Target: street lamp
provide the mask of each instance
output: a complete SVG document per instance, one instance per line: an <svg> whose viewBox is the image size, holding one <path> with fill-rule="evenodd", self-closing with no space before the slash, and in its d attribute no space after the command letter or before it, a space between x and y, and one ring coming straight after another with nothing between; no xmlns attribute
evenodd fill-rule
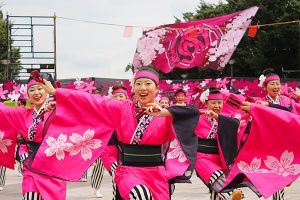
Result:
<svg viewBox="0 0 300 200"><path fill-rule="evenodd" d="M231 77L233 77L233 65L234 65L236 61L233 59L231 59L227 62L229 63L231 68L230 67L231 71Z"/></svg>

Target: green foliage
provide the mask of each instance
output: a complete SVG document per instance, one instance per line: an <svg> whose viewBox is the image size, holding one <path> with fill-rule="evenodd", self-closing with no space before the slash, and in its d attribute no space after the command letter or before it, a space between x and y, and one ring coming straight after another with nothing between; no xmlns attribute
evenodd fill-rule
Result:
<svg viewBox="0 0 300 200"><path fill-rule="evenodd" d="M262 27L258 30L256 37L252 38L245 35L236 50L232 57L236 62L233 66L233 75L241 77L258 77L265 68L274 68L278 74L281 74L282 67L286 70L300 70L300 24L289 24L287 25L281 25ZM184 21L198 20L215 17L227 14L246 9L253 6L257 6L260 8L252 22L253 25L258 24L267 24L277 22L281 22L299 20L300 12L300 0L227 0L227 3L209 4L201 1L195 13L188 12L184 13L182 17ZM171 73L163 76L168 79L174 78L181 78L180 73L187 73L189 78L197 77L198 78L216 78L220 76L230 76L231 71L229 63L222 72L203 71L201 68L196 68L189 70L175 70ZM300 73L290 74L289 77L298 78ZM175 18L176 22L180 22L180 18Z"/></svg>
<svg viewBox="0 0 300 200"><path fill-rule="evenodd" d="M7 23L6 19L3 18L3 14L1 10L0 11L0 60L6 60L9 58L7 50L8 49L7 40ZM12 48L10 54L11 59L10 60L11 63L20 63L19 58L20 60L20 56L19 49L15 48ZM9 65L8 74L17 73L21 69L20 65ZM1 61L0 63L0 80L4 80L6 79L5 72L7 65L1 64ZM12 45L12 40L11 43Z"/></svg>

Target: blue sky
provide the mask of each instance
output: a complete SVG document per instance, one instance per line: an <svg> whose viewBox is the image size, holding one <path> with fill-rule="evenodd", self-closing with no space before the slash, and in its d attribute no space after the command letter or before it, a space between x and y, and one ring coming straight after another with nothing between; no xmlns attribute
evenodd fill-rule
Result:
<svg viewBox="0 0 300 200"><path fill-rule="evenodd" d="M57 20L57 77L60 79L81 77L120 78L126 79L131 76L131 72L124 72L126 65L132 61L136 46L136 42L142 33L142 29L138 28L134 28L132 38L123 38L123 27L109 26L72 21L59 18ZM149 27L164 24L174 23L174 16L181 17L183 12L194 12L199 4L200 0L153 0L149 1L143 0L74 0L4 0L2 10L10 15L43 16L53 16L55 12L58 17L79 19L91 21L130 25L137 25ZM51 47L49 31L41 31L36 42L41 49ZM219 0L207 0L204 2L213 3L217 3Z"/></svg>

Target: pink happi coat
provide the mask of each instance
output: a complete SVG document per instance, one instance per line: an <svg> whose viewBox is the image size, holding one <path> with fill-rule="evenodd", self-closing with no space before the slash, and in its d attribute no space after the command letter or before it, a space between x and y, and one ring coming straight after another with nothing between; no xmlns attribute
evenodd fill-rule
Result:
<svg viewBox="0 0 300 200"><path fill-rule="evenodd" d="M249 136L245 144L240 150L236 159L229 171L214 184L213 188L218 191L222 191L230 190L238 185L243 177L247 177L252 183L261 195L262 195L266 198L292 182L298 178L300 174L300 140L297 139L299 134L300 126L300 116L286 111L267 107L255 104L251 104L251 108L252 124Z"/></svg>
<svg viewBox="0 0 300 200"><path fill-rule="evenodd" d="M278 104L276 103L272 103L271 100L270 101L267 97L263 97L262 100L273 104L268 105L271 107L272 107L285 110L293 113L297 113L297 111L295 109L295 104L296 104L294 100L290 99L290 98L283 95L280 95L279 98L279 102Z"/></svg>
<svg viewBox="0 0 300 200"><path fill-rule="evenodd" d="M24 139L28 141L28 129L33 123L32 115L33 109L21 108L11 108L0 103L0 131L0 138L2 135L2 140L0 140L0 157L1 155L0 164L7 167L13 168L14 160L15 146L17 138L18 130ZM56 179L46 176L33 173L24 167L23 171L24 173L22 183L22 194L25 194L27 192L36 192L40 193L44 200L66 200L66 185L65 181ZM36 133L33 140L35 142L41 142L43 138L43 134L44 124L47 120L51 113L52 112L44 113L44 121L39 123ZM28 149L26 145L22 145L20 149L22 153L29 153ZM44 166L49 164L43 161L40 164ZM7 152L3 154L3 152Z"/></svg>
<svg viewBox="0 0 300 200"><path fill-rule="evenodd" d="M131 102L124 102L109 98L97 96L81 92L63 89L57 89L56 94L57 107L55 116L52 120L45 138L38 151L31 165L32 170L52 176L72 181L78 180L84 172L103 152L114 129L117 133L118 141L129 145L138 124L135 115L135 105ZM125 166L119 165L115 172L115 180L122 198L129 199L129 192L135 185L144 184L150 189L155 200L164 199L169 199L168 185L166 175L166 171L164 166L148 167L137 167ZM174 133L178 128L173 124L177 121L177 116L172 117L153 117L152 120L145 131L140 144L162 145L176 138ZM177 166L177 176L180 176L190 167L185 163ZM41 165L41 161L48 161L48 165ZM199 113L195 113L195 117L199 117ZM184 116L187 120L190 116Z"/></svg>
<svg viewBox="0 0 300 200"><path fill-rule="evenodd" d="M224 172L227 170L228 166L233 160L237 153L238 148L237 139L237 133L239 125L239 121L231 118L219 115L219 117L216 121L217 125L221 120L224 128L225 125L227 129L231 131L225 132L223 128L222 129L218 126L216 134L212 139L217 139L218 143L219 154L209 154L201 152L197 152L197 160L195 165L195 169L198 175L207 186L211 176L215 171L220 170ZM195 130L196 135L200 138L204 139L208 138L213 125L205 115L201 115L197 126ZM220 143L219 139L221 136L222 140L227 140L228 144ZM232 154L229 159L227 159L230 153ZM224 154L225 150L227 155L226 154L224 158Z"/></svg>

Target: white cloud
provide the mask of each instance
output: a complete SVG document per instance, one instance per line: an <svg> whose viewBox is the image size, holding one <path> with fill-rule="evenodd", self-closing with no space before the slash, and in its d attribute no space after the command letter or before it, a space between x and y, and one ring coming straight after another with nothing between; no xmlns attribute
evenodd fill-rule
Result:
<svg viewBox="0 0 300 200"><path fill-rule="evenodd" d="M100 25L80 22L76 22L58 18L57 21L57 74L59 79L81 77L126 78L130 77L130 72L124 72L126 65L132 61L133 56L136 46L136 41L142 34L141 29L135 28L131 38L123 38L123 27ZM183 12L194 12L199 4L200 0L191 0L187 1L177 0L154 0L150 1L142 0L131 0L127 1L119 0L91 0L87 1L81 0L28 0L24 1L18 0L4 0L4 5L1 10L10 15L43 16L52 16L55 12L57 16L69 18L81 19L91 21L112 23L129 25L156 26L174 22L174 16L181 17ZM48 34L44 33L38 43L41 49L51 46L51 38L43 39ZM217 3L219 0L209 0L206 2Z"/></svg>

